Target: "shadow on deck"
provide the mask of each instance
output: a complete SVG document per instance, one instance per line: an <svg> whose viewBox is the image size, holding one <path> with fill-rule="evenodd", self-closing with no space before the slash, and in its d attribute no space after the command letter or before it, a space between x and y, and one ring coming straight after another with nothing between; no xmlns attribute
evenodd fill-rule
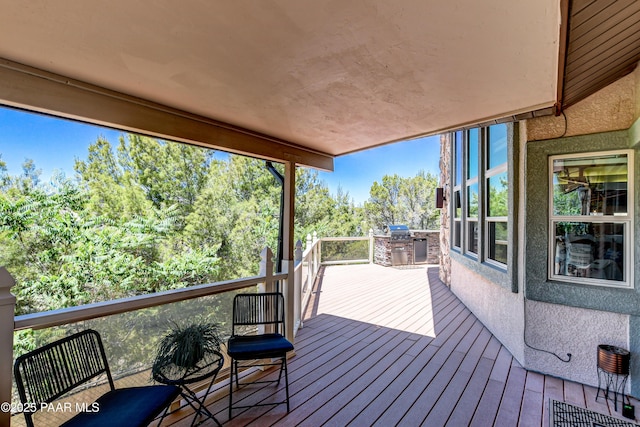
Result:
<svg viewBox="0 0 640 427"><path fill-rule="evenodd" d="M224 386L210 401L208 407L224 425L339 426L419 426L549 426L549 398L563 401L621 418L619 405L615 414L612 403L601 397L595 402L596 389L523 369L515 359L437 277L437 267L414 269L396 269L370 265L328 267L321 273L308 307L306 319L296 338L296 354L289 362L291 410L288 414L285 405L234 411L234 419L228 420L228 397ZM253 386L242 389L243 403L277 401L284 396L284 381L278 386ZM191 415L178 421L176 414L170 420L175 426L190 425ZM215 425L211 420L201 425Z"/></svg>

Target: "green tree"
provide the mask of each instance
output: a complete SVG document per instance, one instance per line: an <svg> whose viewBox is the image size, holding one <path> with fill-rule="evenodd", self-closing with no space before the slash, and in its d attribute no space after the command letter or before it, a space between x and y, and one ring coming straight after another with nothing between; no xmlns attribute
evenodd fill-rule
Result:
<svg viewBox="0 0 640 427"><path fill-rule="evenodd" d="M129 133L126 138L121 136L118 148L118 160L125 176L131 179L142 188L147 199L157 208L174 205L178 206L181 218L186 218L193 208L194 203L207 181L207 174L213 151L191 145L169 142ZM180 228L184 227L184 221L180 221Z"/></svg>
<svg viewBox="0 0 640 427"><path fill-rule="evenodd" d="M370 190L370 196L369 200L365 202L365 209L367 217L376 232L382 231L386 225L400 223L403 219L400 213L400 198L401 182L402 178L395 174L391 176L387 175L383 176L381 184L375 181Z"/></svg>
<svg viewBox="0 0 640 427"><path fill-rule="evenodd" d="M440 212L435 206L435 194L438 181L434 175L420 171L415 177L403 179L401 183L400 196L401 211L406 222L411 228L420 229L434 229L439 227L439 216Z"/></svg>
<svg viewBox="0 0 640 427"><path fill-rule="evenodd" d="M326 184L319 179L317 171L303 168L297 168L296 173L296 195L295 220L295 237L302 240L306 239L306 235L315 231L322 236L334 236L335 231L330 224L334 206L334 201L331 197L329 190Z"/></svg>
<svg viewBox="0 0 640 427"><path fill-rule="evenodd" d="M208 180L194 205L192 213L186 218L185 239L195 245L218 245L217 255L221 263L221 278L228 279L257 274L259 266L259 256L262 249L267 245L276 250L279 219L280 188L267 170L263 161L240 156L230 156L229 161L215 161L210 165Z"/></svg>
<svg viewBox="0 0 640 427"><path fill-rule="evenodd" d="M81 181L86 187L90 195L88 209L93 212L99 212L103 215L114 220L122 217L131 218L137 215L144 215L152 206L141 188L130 174L126 174L114 154L110 143L104 137L99 137L96 142L90 145L88 149L88 156L86 160L76 160L75 167Z"/></svg>
<svg viewBox="0 0 640 427"><path fill-rule="evenodd" d="M367 219L376 232L381 232L388 224L405 224L413 229L434 229L438 227L439 216L440 212L435 207L435 190L437 186L437 179L434 175L420 171L415 177L405 178L401 177L396 174L383 176L382 183L374 182L370 191L370 198L365 204L365 210Z"/></svg>

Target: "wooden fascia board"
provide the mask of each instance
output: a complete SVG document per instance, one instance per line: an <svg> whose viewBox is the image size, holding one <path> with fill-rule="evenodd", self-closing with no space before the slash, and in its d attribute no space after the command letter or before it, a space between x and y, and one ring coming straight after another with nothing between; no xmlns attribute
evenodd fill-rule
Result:
<svg viewBox="0 0 640 427"><path fill-rule="evenodd" d="M559 116L563 109L564 88L566 69L567 55L569 39L570 5L570 0L560 0L560 13L561 19L559 39L558 65L557 84L557 91L555 109L555 114Z"/></svg>
<svg viewBox="0 0 640 427"><path fill-rule="evenodd" d="M292 162L299 165L333 172L333 156L301 147L281 140L151 102L6 60L0 58L0 104L55 116L146 135L279 162Z"/></svg>

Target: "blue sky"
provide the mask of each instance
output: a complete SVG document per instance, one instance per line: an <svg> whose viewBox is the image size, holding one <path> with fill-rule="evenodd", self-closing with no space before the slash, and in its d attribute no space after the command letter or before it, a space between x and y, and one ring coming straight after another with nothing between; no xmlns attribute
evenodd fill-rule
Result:
<svg viewBox="0 0 640 427"><path fill-rule="evenodd" d="M0 152L2 160L6 162L10 174L20 174L23 161L27 158L33 159L37 168L42 170L42 180L48 179L56 169L65 172L67 176L73 176L73 166L75 158L86 159L87 147L96 140L98 136L103 136L115 146L123 132L101 127L74 122L0 107ZM326 182L333 195L339 186L359 205L368 199L370 187L374 181L380 182L383 176L395 174L405 177L415 176L420 170L439 175L439 137L435 136L392 144L336 158L334 162L334 172L319 172L319 178Z"/></svg>

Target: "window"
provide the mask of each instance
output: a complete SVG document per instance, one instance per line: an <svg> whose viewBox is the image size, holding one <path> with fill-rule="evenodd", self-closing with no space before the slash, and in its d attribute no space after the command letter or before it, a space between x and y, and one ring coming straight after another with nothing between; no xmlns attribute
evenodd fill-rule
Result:
<svg viewBox="0 0 640 427"><path fill-rule="evenodd" d="M478 225L480 200L479 199L478 170L480 161L479 152L479 129L472 129L467 132L466 144L467 148L466 162L467 166L466 180L465 184L466 188L467 203L466 218L467 225L466 248L466 252L477 256L478 252L478 237L479 229Z"/></svg>
<svg viewBox="0 0 640 427"><path fill-rule="evenodd" d="M454 179L453 196L452 201L453 199L453 235L452 237L453 247L457 248L461 248L461 235L462 227L461 223L462 213L461 194L462 172L462 145L463 133L459 131L453 134L454 139L453 144L454 173L453 174Z"/></svg>
<svg viewBox="0 0 640 427"><path fill-rule="evenodd" d="M556 280L608 286L631 287L632 231L633 206L632 193L629 188L633 175L633 153L630 149L621 151L557 156L550 157L550 244L549 277Z"/></svg>
<svg viewBox="0 0 640 427"><path fill-rule="evenodd" d="M487 192L486 202L487 244L487 259L506 265L508 248L508 189L507 158L507 129L505 125L495 125L487 129L488 137L487 158L485 176Z"/></svg>
<svg viewBox="0 0 640 427"><path fill-rule="evenodd" d="M504 124L455 132L452 140L453 160L453 170L452 209L453 215L452 246L461 252L479 260L504 267L507 263L508 243L508 214L509 198L507 150L508 146L508 127Z"/></svg>

